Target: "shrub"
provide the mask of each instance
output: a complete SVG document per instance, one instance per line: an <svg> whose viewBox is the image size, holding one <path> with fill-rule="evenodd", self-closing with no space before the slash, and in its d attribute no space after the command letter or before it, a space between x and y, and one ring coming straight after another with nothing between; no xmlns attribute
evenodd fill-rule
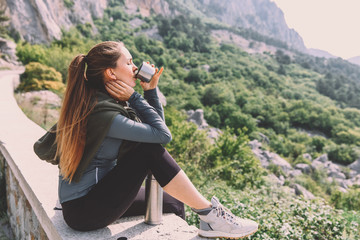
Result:
<svg viewBox="0 0 360 240"><path fill-rule="evenodd" d="M345 193L339 191L335 191L331 196L331 201L334 205L336 208L348 210L353 210L360 211L360 190L355 188L351 189L350 189Z"/></svg>
<svg viewBox="0 0 360 240"><path fill-rule="evenodd" d="M340 145L336 145L332 146L328 152L328 158L332 161L338 163L347 165L352 163L353 162L360 156L359 151L358 149L351 145L342 144Z"/></svg>
<svg viewBox="0 0 360 240"><path fill-rule="evenodd" d="M173 138L170 143L166 145L166 148L169 152L184 170L187 174L194 182L194 184L198 184L202 182L205 176L204 172L208 170L206 165L203 162L204 157L207 155L207 152L210 147L210 142L205 132L198 130L196 125L194 123L190 123L186 121L186 115L178 111L172 107L167 107L165 112L166 114L166 123L170 130L172 134Z"/></svg>
<svg viewBox="0 0 360 240"><path fill-rule="evenodd" d="M25 65L31 62L43 62L43 60L45 57L46 53L45 48L40 45L32 45L26 42L21 42L17 44L16 51L17 56L21 62Z"/></svg>
<svg viewBox="0 0 360 240"><path fill-rule="evenodd" d="M27 64L25 68L25 72L21 76L20 80L20 84L17 89L17 91L23 91L21 92L40 90L52 90L56 92L62 92L64 89L64 84L62 83L62 79L61 74L51 67L42 64L37 62L32 62Z"/></svg>
<svg viewBox="0 0 360 240"><path fill-rule="evenodd" d="M71 9L72 8L74 4L73 0L64 0L64 3L67 8Z"/></svg>
<svg viewBox="0 0 360 240"><path fill-rule="evenodd" d="M206 161L208 166L213 168L214 175L219 177L224 180L230 185L242 190L245 186L260 187L264 182L263 176L265 173L260 164L259 160L255 158L248 144L249 139L240 128L235 136L233 129L227 128L216 141L214 146L210 151Z"/></svg>

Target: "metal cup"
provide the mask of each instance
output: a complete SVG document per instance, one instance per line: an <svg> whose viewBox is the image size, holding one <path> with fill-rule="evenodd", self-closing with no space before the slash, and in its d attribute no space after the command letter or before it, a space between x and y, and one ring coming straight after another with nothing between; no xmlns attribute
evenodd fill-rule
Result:
<svg viewBox="0 0 360 240"><path fill-rule="evenodd" d="M143 62L137 71L137 72L135 76L137 78L144 82L150 82L152 78L155 73L155 68L154 68L149 64L145 62Z"/></svg>

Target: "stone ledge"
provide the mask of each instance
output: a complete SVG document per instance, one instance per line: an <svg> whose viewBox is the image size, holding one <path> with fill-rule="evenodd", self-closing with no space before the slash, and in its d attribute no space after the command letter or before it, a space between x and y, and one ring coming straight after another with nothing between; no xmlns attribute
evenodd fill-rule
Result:
<svg viewBox="0 0 360 240"><path fill-rule="evenodd" d="M69 240L90 239L107 239L115 240L121 237L126 237L127 239L138 240L178 240L199 240L204 239L197 235L197 228L193 226L189 226L184 220L173 214L165 214L163 217L163 223L158 225L149 225L144 223L144 217L142 216L123 218L105 228L94 231L84 232L75 231L62 224L59 224L60 228L59 230L62 234L63 239Z"/></svg>
<svg viewBox="0 0 360 240"><path fill-rule="evenodd" d="M28 119L19 108L13 96L13 82L18 80L18 72L1 72L0 83L0 159L5 161L6 169L8 208L10 223L17 239L116 239L120 237L131 239L203 239L198 236L196 227L190 226L182 219L172 214L164 215L164 220L162 224L154 226L144 224L144 216L124 218L105 228L96 231L82 232L75 231L68 227L63 219L61 211L54 210L55 206L60 207L57 194L58 180L58 167L40 160L33 151L33 143L46 131Z"/></svg>

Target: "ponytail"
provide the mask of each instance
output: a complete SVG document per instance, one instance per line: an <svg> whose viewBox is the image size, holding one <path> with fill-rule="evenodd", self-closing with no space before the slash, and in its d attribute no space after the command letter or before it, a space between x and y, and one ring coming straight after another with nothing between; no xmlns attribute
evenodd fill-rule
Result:
<svg viewBox="0 0 360 240"><path fill-rule="evenodd" d="M86 56L82 54L73 59L68 69L68 80L60 113L60 117L57 126L57 132L56 136L57 148L56 157L59 157L60 161L60 172L64 179L71 181L81 160L85 146L86 138L86 133L87 117L95 105L93 100L95 92L94 89L88 87L85 70L86 68Z"/></svg>

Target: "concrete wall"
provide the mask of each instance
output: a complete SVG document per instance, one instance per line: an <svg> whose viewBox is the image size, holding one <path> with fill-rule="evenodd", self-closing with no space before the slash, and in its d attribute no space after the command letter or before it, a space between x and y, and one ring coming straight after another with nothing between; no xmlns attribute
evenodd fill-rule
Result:
<svg viewBox="0 0 360 240"><path fill-rule="evenodd" d="M5 158L0 151L0 169L2 173L0 176L2 176L6 183L6 192L7 212L9 219L9 221L16 239L42 239L48 239L46 234L43 229L38 219L29 202L20 187L18 181L15 177L14 174L6 163Z"/></svg>

